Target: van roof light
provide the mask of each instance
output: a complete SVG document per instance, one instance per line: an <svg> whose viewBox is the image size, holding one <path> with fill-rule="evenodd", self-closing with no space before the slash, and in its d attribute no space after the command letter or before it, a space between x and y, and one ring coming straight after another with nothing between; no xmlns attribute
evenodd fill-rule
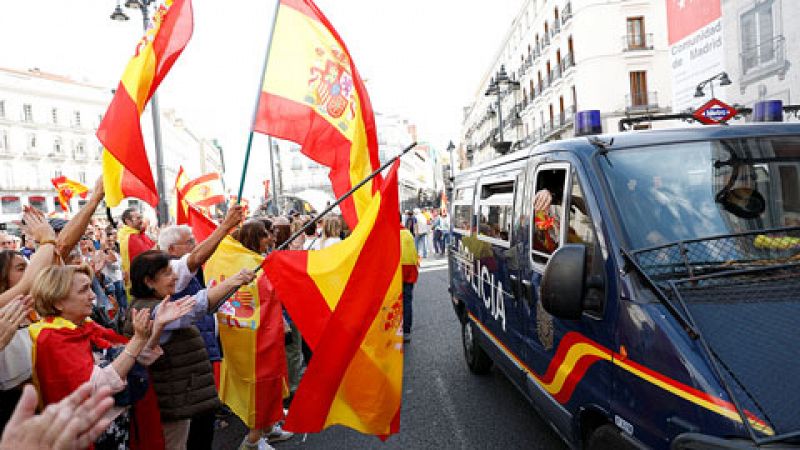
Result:
<svg viewBox="0 0 800 450"><path fill-rule="evenodd" d="M752 122L783 122L783 102L780 100L765 100L754 103Z"/></svg>
<svg viewBox="0 0 800 450"><path fill-rule="evenodd" d="M575 136L583 136L596 134L600 134L603 132L600 114L600 110L586 110L577 112L575 122Z"/></svg>

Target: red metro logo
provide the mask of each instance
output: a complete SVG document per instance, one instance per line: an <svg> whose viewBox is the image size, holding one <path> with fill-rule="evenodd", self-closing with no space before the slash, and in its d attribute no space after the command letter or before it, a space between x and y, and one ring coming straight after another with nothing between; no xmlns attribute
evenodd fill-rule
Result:
<svg viewBox="0 0 800 450"><path fill-rule="evenodd" d="M737 114L737 110L731 106L715 98L713 98L699 108L693 113L693 117L702 123L708 125L721 124L725 123Z"/></svg>

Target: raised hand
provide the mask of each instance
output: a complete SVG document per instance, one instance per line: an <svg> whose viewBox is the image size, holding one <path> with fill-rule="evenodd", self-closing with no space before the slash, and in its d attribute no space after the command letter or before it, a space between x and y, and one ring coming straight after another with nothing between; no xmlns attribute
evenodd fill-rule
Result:
<svg viewBox="0 0 800 450"><path fill-rule="evenodd" d="M227 230L231 230L236 227L240 224L243 218L244 209L243 205L239 204L235 204L229 208L223 221L221 227Z"/></svg>
<svg viewBox="0 0 800 450"><path fill-rule="evenodd" d="M150 318L150 308L144 308L132 311L133 317L133 321L134 337L140 337L146 341L149 337L152 330L152 322Z"/></svg>
<svg viewBox="0 0 800 450"><path fill-rule="evenodd" d="M20 324L24 321L31 309L32 305L32 299L29 295L25 296L20 295L15 298L0 310L0 350L6 347L13 337L18 329Z"/></svg>
<svg viewBox="0 0 800 450"><path fill-rule="evenodd" d="M552 202L552 195L548 189L542 189L535 194L534 201L534 211L536 212L545 211L551 206Z"/></svg>
<svg viewBox="0 0 800 450"><path fill-rule="evenodd" d="M169 296L166 296L159 305L156 313L155 322L155 327L162 327L168 323L178 319L184 316L192 311L196 304L195 298L191 296L186 296L176 301L169 301Z"/></svg>
<svg viewBox="0 0 800 450"><path fill-rule="evenodd" d="M105 416L113 405L110 388L105 386L96 390L87 382L59 402L48 406L40 415L34 415L38 403L36 390L30 385L25 386L23 393L6 427L0 442L0 449L18 449L41 448L67 450L87 448L110 425L111 419Z"/></svg>
<svg viewBox="0 0 800 450"><path fill-rule="evenodd" d="M38 242L55 239L55 232L52 228L42 212L35 208L27 206L24 209L22 230L29 236Z"/></svg>

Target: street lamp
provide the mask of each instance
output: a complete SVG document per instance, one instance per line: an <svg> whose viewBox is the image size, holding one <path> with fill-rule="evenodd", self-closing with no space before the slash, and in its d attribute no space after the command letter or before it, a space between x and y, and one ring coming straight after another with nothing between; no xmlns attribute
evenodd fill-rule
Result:
<svg viewBox="0 0 800 450"><path fill-rule="evenodd" d="M501 153L506 153L510 148L511 142L505 142L503 134L502 102L504 98L513 91L519 89L520 83L509 78L506 72L504 65L501 65L500 69L490 82L485 93L486 96L497 95L498 131L498 140L493 145L496 150Z"/></svg>
<svg viewBox="0 0 800 450"><path fill-rule="evenodd" d="M701 82L696 86L696 91L694 97L698 98L706 96L703 89L706 85L710 86L711 90L711 97L714 98L713 81L718 79L720 86L728 86L732 83L727 73L723 71L717 74L712 77Z"/></svg>
<svg viewBox="0 0 800 450"><path fill-rule="evenodd" d="M166 200L167 198L165 184L165 170L163 158L162 142L160 124L160 111L158 102L157 93L153 93L150 103L152 115L155 146L157 177L157 187L159 199L157 210L158 221L159 225L165 225L168 221L168 208ZM149 6L155 3L155 0L126 0L125 5L127 8L136 9L138 8L142 15L143 21L143 28L146 33L150 25L149 16ZM130 18L121 10L118 0L117 5L114 11L110 16L112 20L121 21L126 21Z"/></svg>

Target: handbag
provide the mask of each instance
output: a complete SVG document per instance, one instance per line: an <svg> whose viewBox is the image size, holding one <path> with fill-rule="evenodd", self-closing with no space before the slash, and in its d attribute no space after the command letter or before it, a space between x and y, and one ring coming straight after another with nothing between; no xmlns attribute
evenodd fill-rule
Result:
<svg viewBox="0 0 800 450"><path fill-rule="evenodd" d="M149 375L146 367L135 361L127 375L126 382L126 387L121 391L113 395L115 406L123 407L132 405L144 397L149 387ZM123 352L125 346L115 346L100 350L99 349L101 361L100 366L105 367L113 361Z"/></svg>

